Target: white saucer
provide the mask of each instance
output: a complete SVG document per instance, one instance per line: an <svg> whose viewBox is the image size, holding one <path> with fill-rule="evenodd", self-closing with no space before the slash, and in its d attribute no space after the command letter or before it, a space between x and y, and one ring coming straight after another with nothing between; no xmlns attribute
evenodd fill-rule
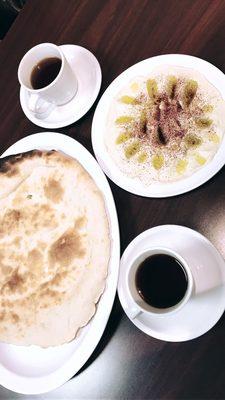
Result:
<svg viewBox="0 0 225 400"><path fill-rule="evenodd" d="M64 127L73 123L80 119L91 107L96 99L100 89L102 77L99 63L94 55L88 50L80 46L74 45L62 45L60 47L75 73L78 81L78 90L76 95L71 101L64 105L56 107L45 119L39 119L28 109L27 104L28 92L23 88L20 89L20 101L22 109L29 120L38 126L51 129Z"/></svg>
<svg viewBox="0 0 225 400"><path fill-rule="evenodd" d="M122 256L120 266L120 273L118 287L118 292L121 304L130 320L142 331L151 336L162 340L174 342L179 342L193 339L205 333L214 326L224 312L225 306L225 264L223 258L210 241L197 232L185 227L173 225L162 225L148 230L136 237L128 246ZM125 284L128 267L137 254L150 247L166 247L175 251L185 259L191 269L193 275L195 290L189 301L179 310L173 314L169 315L151 316L144 312L131 319L131 309L134 304Z"/></svg>
<svg viewBox="0 0 225 400"><path fill-rule="evenodd" d="M155 182L148 186L143 185L141 181L125 175L119 168L109 154L105 145L105 128L107 124L107 120L110 107L112 101L121 89L137 76L144 76L157 67L164 65L169 65L190 68L192 68L204 75L207 80L218 89L224 100L225 98L225 75L220 70L210 63L199 58L187 55L177 54L167 54L149 58L138 63L130 67L121 74L111 83L102 96L96 108L92 124L92 145L97 161L105 173L115 184L131 193L148 197L167 197L185 193L198 187L203 184L216 174L223 166L225 161L224 155L225 149L225 135L213 159L203 167L191 175L178 181L170 182L169 183Z"/></svg>

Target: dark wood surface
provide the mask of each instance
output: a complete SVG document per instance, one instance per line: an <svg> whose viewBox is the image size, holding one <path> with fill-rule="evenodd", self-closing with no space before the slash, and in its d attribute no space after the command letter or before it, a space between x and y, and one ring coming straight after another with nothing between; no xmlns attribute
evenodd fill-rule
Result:
<svg viewBox="0 0 225 400"><path fill-rule="evenodd" d="M25 52L34 45L47 41L59 44L76 44L86 47L96 55L102 67L103 81L100 95L117 75L136 62L155 55L169 53L184 53L198 56L211 62L225 72L225 0L219 0L88 0L29 0L0 45L0 153L21 137L45 130L32 124L24 115L19 104L19 85L17 81L17 70L19 61ZM96 350L78 375L60 388L48 394L28 398L43 399L220 399L225 399L225 316L221 319L211 331L196 340L184 343L166 343L149 337L137 329L126 317L116 296L112 313L104 334ZM201 187L187 194L167 199L148 199L129 194L110 182L117 208L120 226L122 251L136 235L153 226L170 223L184 225L195 229L205 235L225 257L225 168L212 179ZM75 138L92 152L90 134L95 105L82 119L72 126L57 130ZM26 398L0 387L0 399Z"/></svg>

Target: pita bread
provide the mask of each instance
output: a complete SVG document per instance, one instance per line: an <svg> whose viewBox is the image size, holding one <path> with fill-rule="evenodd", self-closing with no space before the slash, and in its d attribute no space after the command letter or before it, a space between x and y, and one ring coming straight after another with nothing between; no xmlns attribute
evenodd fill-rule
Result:
<svg viewBox="0 0 225 400"><path fill-rule="evenodd" d="M110 252L110 243L108 221L103 196L93 180L84 168L75 160L55 151L33 151L0 159L0 341L22 345L55 346L72 340L80 328L86 325L95 312L97 303L104 289Z"/></svg>

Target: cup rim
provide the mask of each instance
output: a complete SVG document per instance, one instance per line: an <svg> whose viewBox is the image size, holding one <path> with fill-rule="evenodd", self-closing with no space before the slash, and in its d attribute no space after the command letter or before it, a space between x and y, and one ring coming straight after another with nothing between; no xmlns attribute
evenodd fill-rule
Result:
<svg viewBox="0 0 225 400"><path fill-rule="evenodd" d="M58 80L61 75L62 75L62 71L64 67L65 62L63 53L59 46L49 42L45 42L34 46L25 53L20 62L18 68L18 78L20 85L26 89L28 91L32 93L36 93L36 94L44 91L49 88L55 84L56 80ZM28 86L24 84L21 78L21 70L23 63L24 63L27 56L37 49L44 46L45 45L49 45L53 47L59 52L61 59L61 67L59 72L55 79L49 84L46 86L42 88L38 89L29 88Z"/></svg>
<svg viewBox="0 0 225 400"><path fill-rule="evenodd" d="M193 291L194 283L193 276L190 268L188 264L184 258L178 253L174 250L170 248L162 246L155 247L149 247L139 252L131 261L127 269L126 280L129 295L136 308L141 312L143 312L153 316L165 316L170 315L178 311L187 303L190 298ZM146 308L142 307L134 298L131 292L129 281L130 275L133 268L136 268L136 272L139 264L137 260L146 255L143 259L147 258L147 254L167 254L172 256L180 261L186 272L188 280L188 286L183 298L180 301L180 302L171 307L161 309L152 307L147 303L140 297L142 303L146 304ZM137 263L136 267L133 266Z"/></svg>

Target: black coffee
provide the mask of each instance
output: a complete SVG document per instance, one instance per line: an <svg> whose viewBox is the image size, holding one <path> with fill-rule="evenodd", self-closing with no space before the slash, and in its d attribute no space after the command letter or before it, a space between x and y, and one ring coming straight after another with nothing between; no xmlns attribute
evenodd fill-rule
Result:
<svg viewBox="0 0 225 400"><path fill-rule="evenodd" d="M56 57L52 57L50 58L46 58L42 60L36 65L34 67L31 73L31 84L34 90L35 89L40 89L49 85L57 76L61 68L61 63L62 65L61 59Z"/></svg>
<svg viewBox="0 0 225 400"><path fill-rule="evenodd" d="M145 302L154 307L159 309L172 307L181 301L186 292L188 283L186 271L184 269L181 263L175 258L171 256L163 254L156 254L145 259L138 267L135 278L136 287L140 296Z"/></svg>

